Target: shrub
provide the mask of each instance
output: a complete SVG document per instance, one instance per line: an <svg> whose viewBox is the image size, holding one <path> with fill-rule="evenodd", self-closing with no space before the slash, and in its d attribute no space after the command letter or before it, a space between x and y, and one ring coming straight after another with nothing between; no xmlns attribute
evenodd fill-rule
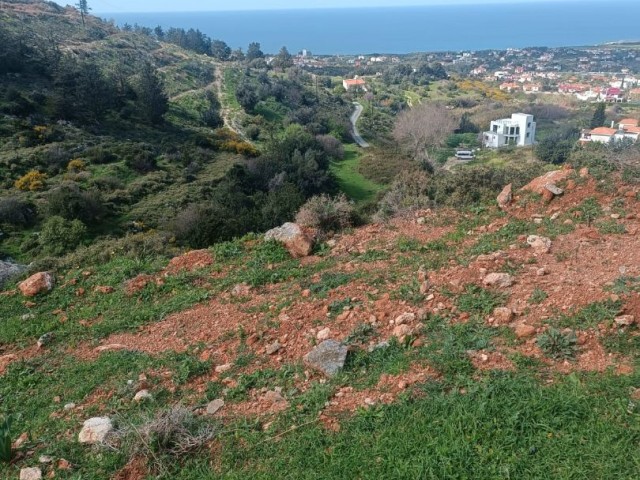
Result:
<svg viewBox="0 0 640 480"><path fill-rule="evenodd" d="M16 226L27 226L32 224L36 217L36 213L35 206L28 202L19 199L15 197L8 197L6 198L0 199L0 223L4 223Z"/></svg>
<svg viewBox="0 0 640 480"><path fill-rule="evenodd" d="M259 137L261 132L260 128L256 125L251 125L247 126L245 130L245 133L250 140L257 140Z"/></svg>
<svg viewBox="0 0 640 480"><path fill-rule="evenodd" d="M549 356L556 359L565 359L573 357L577 350L577 337L574 331L563 332L551 327L549 330L539 335L537 339L537 343L544 353Z"/></svg>
<svg viewBox="0 0 640 480"><path fill-rule="evenodd" d="M311 198L301 207L296 216L296 222L301 225L314 228L325 233L339 231L352 225L354 212L353 206L343 194L334 197L324 194Z"/></svg>
<svg viewBox="0 0 640 480"><path fill-rule="evenodd" d="M38 241L43 251L48 254L58 256L75 249L81 242L86 232L86 228L83 223L78 220L72 220L70 221L58 216L53 216L46 220L42 228Z"/></svg>
<svg viewBox="0 0 640 480"><path fill-rule="evenodd" d="M75 183L67 183L49 192L46 211L49 216L59 216L69 220L77 219L88 225L95 223L101 219L106 214L106 210L99 192L95 190L82 191Z"/></svg>
<svg viewBox="0 0 640 480"><path fill-rule="evenodd" d="M15 183L15 187L20 190L27 191L36 191L45 189L47 175L36 170L32 170L19 179Z"/></svg>
<svg viewBox="0 0 640 480"><path fill-rule="evenodd" d="M13 418L10 416L6 416L8 417L4 417L0 423L0 462L10 463L12 456L12 443L10 435L10 430L12 423Z"/></svg>
<svg viewBox="0 0 640 480"><path fill-rule="evenodd" d="M79 159L73 159L68 163L67 167L67 171L75 173L85 171L86 169L86 164L83 160Z"/></svg>
<svg viewBox="0 0 640 480"><path fill-rule="evenodd" d="M331 157L337 160L343 159L345 154L343 145L338 139L331 135L317 135L316 139L323 149L326 154Z"/></svg>
<svg viewBox="0 0 640 480"><path fill-rule="evenodd" d="M142 150L126 158L125 163L128 167L134 170L139 173L147 173L153 171L157 166L157 161L154 153L146 150Z"/></svg>
<svg viewBox="0 0 640 480"><path fill-rule="evenodd" d="M380 202L378 207L378 211L375 216L377 220L383 220L394 216L423 208L428 208L432 203L428 195L429 185L430 180L427 174L423 171L403 171L398 176Z"/></svg>

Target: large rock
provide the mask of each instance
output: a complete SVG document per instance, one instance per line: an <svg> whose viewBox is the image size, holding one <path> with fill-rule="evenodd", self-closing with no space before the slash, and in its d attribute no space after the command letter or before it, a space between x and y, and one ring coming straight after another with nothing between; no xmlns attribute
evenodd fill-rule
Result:
<svg viewBox="0 0 640 480"><path fill-rule="evenodd" d="M505 288L509 287L513 285L514 281L513 277L509 274L505 273L489 273L483 280L483 284L487 286L496 286L501 288Z"/></svg>
<svg viewBox="0 0 640 480"><path fill-rule="evenodd" d="M26 296L31 297L50 291L53 287L54 282L54 278L52 274L48 272L40 272L33 275L22 282L18 286L22 294Z"/></svg>
<svg viewBox="0 0 640 480"><path fill-rule="evenodd" d="M513 195L512 184L507 184L497 198L497 202L500 209L506 209L511 203L513 199Z"/></svg>
<svg viewBox="0 0 640 480"><path fill-rule="evenodd" d="M293 257L298 258L310 255L313 248L314 242L313 236L304 231L298 224L292 223L286 223L280 227L269 230L265 235L265 240L274 240L282 243L287 249Z"/></svg>
<svg viewBox="0 0 640 480"><path fill-rule="evenodd" d="M549 253L552 245L552 241L549 238L535 235L530 235L527 239L527 244L530 245L536 254L544 254Z"/></svg>
<svg viewBox="0 0 640 480"><path fill-rule="evenodd" d="M220 410L224 407L225 403L223 399L220 398L209 402L206 408L206 413L209 415L214 415Z"/></svg>
<svg viewBox="0 0 640 480"><path fill-rule="evenodd" d="M93 444L104 443L108 436L113 430L113 425L110 418L106 417L95 417L85 421L78 438L79 442L85 444Z"/></svg>
<svg viewBox="0 0 640 480"><path fill-rule="evenodd" d="M304 361L310 366L321 371L329 376L335 375L345 364L348 351L348 347L337 341L333 340L326 340L316 347L304 357Z"/></svg>
<svg viewBox="0 0 640 480"><path fill-rule="evenodd" d="M4 287L5 283L14 277L21 274L25 270L25 266L14 263L7 261L0 260L0 290Z"/></svg>
<svg viewBox="0 0 640 480"><path fill-rule="evenodd" d="M20 470L20 474L19 479L22 480L40 480L43 478L41 469L37 467L33 467L29 468L24 468Z"/></svg>
<svg viewBox="0 0 640 480"><path fill-rule="evenodd" d="M536 178L522 188L522 190L534 192L544 196L550 194L554 197L555 193L551 190L557 189L556 184L565 180L571 176L575 170L567 168L568 169L554 170Z"/></svg>

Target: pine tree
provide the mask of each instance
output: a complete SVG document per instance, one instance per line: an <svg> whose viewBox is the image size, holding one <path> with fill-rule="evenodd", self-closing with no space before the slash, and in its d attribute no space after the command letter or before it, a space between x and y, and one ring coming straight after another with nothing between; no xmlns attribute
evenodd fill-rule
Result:
<svg viewBox="0 0 640 480"><path fill-rule="evenodd" d="M168 98L164 91L162 82L158 76L154 67L149 63L145 63L140 74L136 90L139 110L148 122L154 124L162 123L163 115L168 111Z"/></svg>
<svg viewBox="0 0 640 480"><path fill-rule="evenodd" d="M85 16L89 14L89 12L91 9L88 5L88 1L86 0L79 0L76 6L81 14L81 15L83 26L85 26Z"/></svg>
<svg viewBox="0 0 640 480"><path fill-rule="evenodd" d="M605 109L605 103L601 102L597 106L591 121L590 126L592 129L604 126L606 120Z"/></svg>

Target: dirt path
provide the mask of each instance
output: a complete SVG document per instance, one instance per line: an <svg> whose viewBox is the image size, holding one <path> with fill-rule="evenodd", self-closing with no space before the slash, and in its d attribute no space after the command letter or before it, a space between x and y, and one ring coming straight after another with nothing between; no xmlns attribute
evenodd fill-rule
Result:
<svg viewBox="0 0 640 480"><path fill-rule="evenodd" d="M223 119L225 127L241 136L246 142L247 139L237 123L237 121L232 111L224 100L225 99L224 86L224 71L222 66L218 65L215 70L215 78L212 85L215 86L217 95L221 105L221 109L220 113Z"/></svg>

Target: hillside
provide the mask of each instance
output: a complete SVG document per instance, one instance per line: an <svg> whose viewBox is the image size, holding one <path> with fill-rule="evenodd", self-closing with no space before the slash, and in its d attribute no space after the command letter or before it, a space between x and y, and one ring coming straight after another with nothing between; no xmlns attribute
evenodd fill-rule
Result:
<svg viewBox="0 0 640 480"><path fill-rule="evenodd" d="M3 411L17 415L10 432L17 441L15 461L4 472L37 465L57 478L285 478L488 478L508 476L520 478L634 478L639 466L640 417L638 413L640 288L639 195L637 185L621 183L615 176L564 169L533 182L534 189L553 181L566 192L548 203L536 193L520 189L503 209L488 205L472 212L444 209L420 211L411 216L355 229L318 244L312 255L295 260L281 245L252 236L164 261L117 258L89 267L81 265L57 274L52 291L28 299L13 287L1 294L0 383ZM304 356L329 339L349 347L345 365L336 375L324 375ZM77 438L85 420L108 416L116 429L105 446L82 445Z"/></svg>

